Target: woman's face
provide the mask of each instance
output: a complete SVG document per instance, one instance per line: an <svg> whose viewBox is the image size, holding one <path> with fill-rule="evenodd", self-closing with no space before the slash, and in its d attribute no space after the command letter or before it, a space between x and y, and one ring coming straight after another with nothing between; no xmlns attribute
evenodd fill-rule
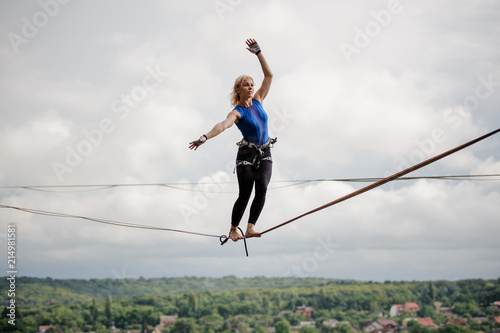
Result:
<svg viewBox="0 0 500 333"><path fill-rule="evenodd" d="M240 96L240 99L244 100L253 97L254 91L254 83L252 79L248 78L244 80L243 80L240 86L237 91Z"/></svg>

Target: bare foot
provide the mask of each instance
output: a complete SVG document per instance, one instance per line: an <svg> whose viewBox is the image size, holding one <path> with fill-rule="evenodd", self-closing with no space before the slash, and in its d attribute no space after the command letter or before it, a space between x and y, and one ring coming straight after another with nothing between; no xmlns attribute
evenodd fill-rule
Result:
<svg viewBox="0 0 500 333"><path fill-rule="evenodd" d="M254 228L254 224L249 223L247 227L247 229L245 233L245 238L257 237L261 237L261 235L260 233L255 231Z"/></svg>
<svg viewBox="0 0 500 333"><path fill-rule="evenodd" d="M235 229L231 228L229 236L234 242L236 242L240 239L243 239L243 237L239 234L237 229Z"/></svg>

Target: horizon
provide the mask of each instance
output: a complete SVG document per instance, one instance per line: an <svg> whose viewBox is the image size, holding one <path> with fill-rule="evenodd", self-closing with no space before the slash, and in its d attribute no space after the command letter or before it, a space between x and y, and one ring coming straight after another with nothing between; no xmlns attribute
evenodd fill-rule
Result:
<svg viewBox="0 0 500 333"><path fill-rule="evenodd" d="M434 280L361 280L346 278L332 278L316 276L298 277L300 276L264 276L260 275L239 277L234 275L216 276L170 276L146 277L142 276L136 277L118 277L92 278L55 278L48 276L44 277L32 276L26 276L17 274L16 278L21 278L45 280L49 279L52 280L80 280L84 281L99 280L123 280L128 279L137 281L140 280L179 279L187 278L206 279L219 279L232 278L240 280L251 280L256 278L271 279L285 279L308 280L322 280L343 282L347 282L367 284L387 284L410 283L439 282L449 282L472 281L476 280L485 281L494 281L500 279L500 276L495 278L468 278L453 280L442 279ZM8 275L3 276L8 278Z"/></svg>

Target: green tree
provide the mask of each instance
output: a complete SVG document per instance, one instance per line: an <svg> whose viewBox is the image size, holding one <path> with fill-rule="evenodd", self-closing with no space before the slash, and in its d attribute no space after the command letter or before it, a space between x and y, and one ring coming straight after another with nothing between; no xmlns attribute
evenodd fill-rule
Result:
<svg viewBox="0 0 500 333"><path fill-rule="evenodd" d="M434 281L429 281L428 284L428 289L430 301L430 303L434 302L436 298L436 288L433 282Z"/></svg>
<svg viewBox="0 0 500 333"><path fill-rule="evenodd" d="M453 311L457 314L464 317L475 316L478 312L479 308L477 304L474 300L471 300L466 303L467 302L459 302L455 303L453 307Z"/></svg>
<svg viewBox="0 0 500 333"><path fill-rule="evenodd" d="M217 331L219 331L222 327L224 323L224 318L221 316L217 314L214 314L210 315L204 316L198 319L198 324L204 328L207 329L211 329Z"/></svg>
<svg viewBox="0 0 500 333"><path fill-rule="evenodd" d="M453 324L447 324L443 327L438 329L438 333L464 333L468 330L464 327L459 325Z"/></svg>
<svg viewBox="0 0 500 333"><path fill-rule="evenodd" d="M476 301L474 300L470 300L467 304L468 313L472 316L478 315L479 313L479 307Z"/></svg>
<svg viewBox="0 0 500 333"><path fill-rule="evenodd" d="M195 294L191 292L188 297L188 309L190 316L196 316L198 309L198 302Z"/></svg>
<svg viewBox="0 0 500 333"><path fill-rule="evenodd" d="M198 328L194 319L192 318L180 318L176 323L171 326L170 332L173 333L194 333L198 332Z"/></svg>
<svg viewBox="0 0 500 333"><path fill-rule="evenodd" d="M109 294L106 299L105 310L106 322L106 326L110 329L113 324L112 305L112 298Z"/></svg>
<svg viewBox="0 0 500 333"><path fill-rule="evenodd" d="M289 333L291 332L291 328L290 323L286 320L281 320L275 324L275 332L278 333Z"/></svg>
<svg viewBox="0 0 500 333"><path fill-rule="evenodd" d="M315 329L311 327L305 326L300 329L299 333L315 333L317 332L316 329Z"/></svg>
<svg viewBox="0 0 500 333"><path fill-rule="evenodd" d="M428 305L423 305L420 309L418 313L418 316L421 317L431 317L431 319L434 315L435 313L434 308Z"/></svg>
<svg viewBox="0 0 500 333"><path fill-rule="evenodd" d="M344 323L340 323L335 327L335 331L339 333L352 333L353 331L352 327L348 324Z"/></svg>
<svg viewBox="0 0 500 333"><path fill-rule="evenodd" d="M231 308L229 305L225 304L221 304L217 305L217 312L224 318L228 318L231 313L232 313Z"/></svg>
<svg viewBox="0 0 500 333"><path fill-rule="evenodd" d="M412 320L408 322L408 327L410 327L412 333L435 333L435 329L429 327L425 327L421 325L418 321L414 320Z"/></svg>
<svg viewBox="0 0 500 333"><path fill-rule="evenodd" d="M266 327L262 326L258 326L256 327L255 328L254 333L267 333L268 331Z"/></svg>
<svg viewBox="0 0 500 333"><path fill-rule="evenodd" d="M239 321L237 327L238 325L238 331L241 332L247 332L249 328L249 325L244 321Z"/></svg>
<svg viewBox="0 0 500 333"><path fill-rule="evenodd" d="M486 315L490 317L495 317L500 316L500 312L499 308L495 307L488 307L486 310Z"/></svg>
<svg viewBox="0 0 500 333"><path fill-rule="evenodd" d="M92 326L95 331L96 328L97 321L98 315L97 299L93 298L92 303L90 307L90 317Z"/></svg>

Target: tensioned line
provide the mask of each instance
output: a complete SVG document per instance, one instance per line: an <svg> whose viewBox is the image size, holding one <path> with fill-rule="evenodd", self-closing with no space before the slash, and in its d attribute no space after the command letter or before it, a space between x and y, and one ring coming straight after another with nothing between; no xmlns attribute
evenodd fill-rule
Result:
<svg viewBox="0 0 500 333"><path fill-rule="evenodd" d="M162 183L140 183L118 184L84 184L62 185L0 185L0 189L21 189L56 193L79 192L95 191L123 187L164 187L179 190L195 192L205 192L201 189L184 188L181 186L224 184L237 184L237 181L222 181L220 182L215 181L211 182L184 182ZM291 184L276 186L268 189L270 190L279 189L311 183L318 182L354 182L358 183L367 182L373 182L385 179L377 177L366 177L364 178L324 178L296 180L279 180L271 181L271 184L276 183L289 183ZM436 180L459 180L488 181L496 181L500 180L500 174L474 174L472 175L451 175L429 176L402 177L395 179L400 181L405 180L417 180L421 179ZM58 190L56 191L49 190L52 189L76 189L69 191ZM235 191L226 192L220 191L218 193L235 193Z"/></svg>
<svg viewBox="0 0 500 333"><path fill-rule="evenodd" d="M304 217L349 199L387 183L397 179L404 175L414 171L439 160L487 138L499 132L500 128L443 153L390 176L382 179L365 187L333 201L291 219L275 226L260 233L262 235ZM222 241L222 237L227 237L176 229L158 227L114 221L60 213L51 212L27 208L18 207L6 205L0 205L0 208L8 208L35 214L59 217L84 219L90 221L117 226L162 231L169 231L218 238Z"/></svg>
<svg viewBox="0 0 500 333"><path fill-rule="evenodd" d="M183 230L169 228L165 228L145 225L128 223L124 222L101 219L62 213L52 212L34 209L28 208L23 208L14 206L6 205L0 205L0 208L7 208L17 210L34 214L57 217L68 218L74 218L86 220L94 222L123 227L144 229L162 231L167 231L183 233L196 235L201 236L214 237L219 238L220 236L202 233Z"/></svg>
<svg viewBox="0 0 500 333"><path fill-rule="evenodd" d="M487 134L466 143L420 163L381 180L333 201L296 217L282 223L262 232L261 235L262 235L306 216L344 201L363 193L371 190L384 184L394 180L404 175L414 171L461 150L486 138L495 134L500 131L500 128Z"/></svg>

